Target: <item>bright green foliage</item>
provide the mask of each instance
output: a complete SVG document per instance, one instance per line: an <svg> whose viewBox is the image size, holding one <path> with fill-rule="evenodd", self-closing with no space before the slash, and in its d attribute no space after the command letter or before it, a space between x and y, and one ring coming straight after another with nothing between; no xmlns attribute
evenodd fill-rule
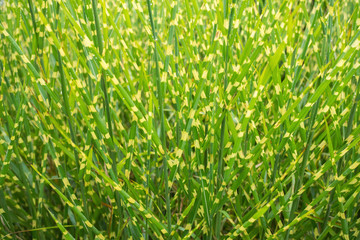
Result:
<svg viewBox="0 0 360 240"><path fill-rule="evenodd" d="M360 83L360 1L310 0L222 0L215 1L181 0L49 0L2 0L0 7L0 239L289 239L360 239Z"/></svg>

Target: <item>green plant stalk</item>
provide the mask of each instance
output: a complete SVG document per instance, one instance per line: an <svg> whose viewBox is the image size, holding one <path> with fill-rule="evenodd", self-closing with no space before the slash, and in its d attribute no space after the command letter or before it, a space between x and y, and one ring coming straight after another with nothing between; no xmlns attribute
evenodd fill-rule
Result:
<svg viewBox="0 0 360 240"><path fill-rule="evenodd" d="M333 23L333 19L332 16L329 16L328 25L327 30L328 30L327 34L326 45L325 44L326 50L325 54L324 64L328 64L330 55L331 49L331 39L333 30L332 27ZM330 216L331 208L334 198L335 194L339 191L337 187L336 189L332 190L329 201L324 220L323 221L322 229L324 229L325 231L327 224L328 226L328 221ZM345 156L338 161L336 172L335 170L333 174L337 174L341 172L341 167L343 158L345 158ZM347 222L342 219L342 223L346 230L347 228L348 230L347 223ZM349 137L350 132L346 131L345 134L345 138ZM349 123L352 129L352 120L350 117L349 120L348 125ZM330 0L330 6L333 7L334 5L334 1ZM343 211L343 205L344 204L340 203L340 209L341 207ZM348 231L345 231L344 234L348 235Z"/></svg>
<svg viewBox="0 0 360 240"><path fill-rule="evenodd" d="M38 47L39 43L39 38L38 34L39 35L37 31L37 26L34 14L33 5L31 0L28 0L29 8L31 14L31 18L33 25L35 38L37 47Z"/></svg>
<svg viewBox="0 0 360 240"><path fill-rule="evenodd" d="M107 85L106 80L105 70L103 68L101 71L101 84L104 95L104 103L106 114L107 125L110 136L110 141L112 142L114 141L113 136L112 122L111 118L109 101ZM104 55L103 54L103 35L101 30L98 12L97 7L97 0L92 0L92 6L93 14L95 22L95 26L97 39L98 48L100 56ZM112 159L112 171L115 177L115 182L118 183L117 176L117 163L116 159L115 150L112 146L109 150L111 161ZM115 191L115 200L117 205L119 218L120 217L122 216L122 211L121 198L119 193ZM113 221L114 228L116 225L116 221Z"/></svg>
<svg viewBox="0 0 360 240"><path fill-rule="evenodd" d="M105 107L107 118L108 127L111 140L113 140L112 122L111 119L109 102L105 77L105 73L103 68L102 71L101 82L104 94L105 102ZM99 54L102 55L103 53L103 39L97 10L97 2L96 0L92 0L92 4L94 17L95 21L96 31ZM116 162L114 159L112 161ZM116 171L116 168L113 170Z"/></svg>
<svg viewBox="0 0 360 240"><path fill-rule="evenodd" d="M223 179L223 154L224 142L225 130L226 126L225 124L227 116L227 110L225 106L222 112L223 118L221 125L221 132L219 150L219 156L218 165L217 176L218 174L217 183L217 189L219 192L219 188L220 190ZM225 99L228 83L228 66L230 46L229 42L230 40L232 25L234 14L234 8L231 8L231 10L229 18L229 22L227 38L227 42L225 56L225 61L224 92L224 97ZM221 212L219 211L216 216L216 231L215 236L216 234L217 239L220 239L221 225ZM224 15L226 16L227 9L227 5L225 0L224 2ZM233 0L232 3L235 4L235 0Z"/></svg>
<svg viewBox="0 0 360 240"><path fill-rule="evenodd" d="M150 182L150 178L151 160L151 139L148 139L147 148L146 168L145 170L146 176L146 185L145 185L148 192ZM148 223L149 225L148 219L146 219L145 228L145 240L148 240L149 238L149 228ZM149 209L149 193L147 192L146 195L145 200L146 208Z"/></svg>
<svg viewBox="0 0 360 240"><path fill-rule="evenodd" d="M61 55L57 49L58 59L59 68L60 76L60 80L64 105L65 112L67 116L69 128L70 130L71 139L75 145L77 144L75 136L74 128L72 123L73 123L72 117L71 115L69 103L68 98L68 94L66 86L65 78L63 68ZM73 148L75 158L76 162L76 166L78 169L80 165L78 156L77 152L75 148Z"/></svg>
<svg viewBox="0 0 360 240"><path fill-rule="evenodd" d="M166 209L167 225L167 229L169 235L171 232L171 219L170 196L170 190L168 184L169 180L168 175L168 165L167 161L166 142L164 113L163 92L163 84L160 79L160 71L157 56L157 38L151 7L151 0L147 0L147 4L148 8L151 27L153 36L154 44L154 55L156 67L156 79L158 94L158 98L160 110L160 135L161 143L164 149L165 153L163 164L164 177L165 187Z"/></svg>
<svg viewBox="0 0 360 240"><path fill-rule="evenodd" d="M297 177L294 190L294 193L297 193L300 188L302 184L306 166L307 166L307 162L310 155L310 149L311 147L314 134L313 126L315 122L315 118L318 110L319 103L319 99L318 99L312 109L309 122L309 130L307 138L307 142L305 152L301 164L300 162L300 167L298 171ZM298 196L294 201L291 206L288 223L289 223L294 219L295 215L295 211L297 211L299 205L300 199L301 196ZM286 232L285 240L289 239L290 235L290 230L289 228Z"/></svg>
<svg viewBox="0 0 360 240"><path fill-rule="evenodd" d="M62 92L63 99L64 103L65 113L67 117L72 142L76 145L78 145L76 138L74 129L72 116L70 110L69 102L68 97L68 93L66 85L64 72L63 67L62 59L61 55L59 51L54 49L55 52L57 52L58 58L60 76L60 80ZM81 197L82 195L82 201L84 212L85 217L89 219L89 214L87 206L87 201L85 191L85 187L83 183L83 179L77 179L76 184L76 186L80 185ZM77 150L73 147L72 148L74 153L75 161L77 169L80 169L80 162ZM89 233L90 236L92 236L92 233ZM80 184L79 184L78 180L79 181L80 180Z"/></svg>
<svg viewBox="0 0 360 240"><path fill-rule="evenodd" d="M357 106L357 100L359 93L359 84L357 84L357 93L355 94L353 99L354 103L350 112L350 114L347 125L344 138L346 139L350 136L353 125L353 123ZM337 195L340 194L340 189L337 188L331 191L331 192L329 201L325 216L324 218L322 228L324 232L327 227L328 227L328 223L330 215L332 205L334 200L335 194ZM347 154L338 160L336 169L334 169L334 174L336 175L341 172L343 160L347 158L346 164L350 159L350 158L349 154ZM343 225L345 229L344 234L349 234L348 231L348 224L346 220L347 219L341 219ZM339 202L340 207L343 211L344 210L343 203Z"/></svg>

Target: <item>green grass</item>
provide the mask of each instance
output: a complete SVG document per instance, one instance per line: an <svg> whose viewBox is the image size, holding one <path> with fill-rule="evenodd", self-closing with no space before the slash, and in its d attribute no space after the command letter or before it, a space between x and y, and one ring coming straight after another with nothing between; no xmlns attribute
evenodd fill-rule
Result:
<svg viewBox="0 0 360 240"><path fill-rule="evenodd" d="M0 239L289 239L360 239L360 83L360 0L341 1L329 0L316 1L294 0L170 1L136 0L106 1L102 0L26 1L6 1L0 1Z"/></svg>

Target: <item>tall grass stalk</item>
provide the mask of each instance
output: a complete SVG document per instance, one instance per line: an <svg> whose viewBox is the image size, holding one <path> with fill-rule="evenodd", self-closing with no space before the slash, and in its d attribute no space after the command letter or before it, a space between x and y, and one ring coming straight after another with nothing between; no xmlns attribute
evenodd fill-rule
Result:
<svg viewBox="0 0 360 240"><path fill-rule="evenodd" d="M171 232L171 219L170 196L169 186L168 169L167 154L166 147L166 143L164 111L164 96L163 96L165 88L164 83L160 78L160 72L158 58L157 44L158 40L153 18L151 6L152 5L151 0L147 0L147 4L148 8L151 27L154 44L154 50L155 72L155 79L157 87L157 94L160 116L160 137L162 146L165 147L165 151L161 152L161 154L165 154L163 164L164 179L165 189L166 207L167 229L169 235Z"/></svg>

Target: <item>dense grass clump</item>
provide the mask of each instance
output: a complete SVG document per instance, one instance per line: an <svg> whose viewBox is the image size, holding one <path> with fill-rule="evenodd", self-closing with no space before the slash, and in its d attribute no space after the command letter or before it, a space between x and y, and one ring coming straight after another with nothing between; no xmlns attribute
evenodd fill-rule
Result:
<svg viewBox="0 0 360 240"><path fill-rule="evenodd" d="M311 0L235 0L229 1L161 0L63 0L5 0L0 3L0 239L292 239L360 239L360 92L360 1Z"/></svg>

